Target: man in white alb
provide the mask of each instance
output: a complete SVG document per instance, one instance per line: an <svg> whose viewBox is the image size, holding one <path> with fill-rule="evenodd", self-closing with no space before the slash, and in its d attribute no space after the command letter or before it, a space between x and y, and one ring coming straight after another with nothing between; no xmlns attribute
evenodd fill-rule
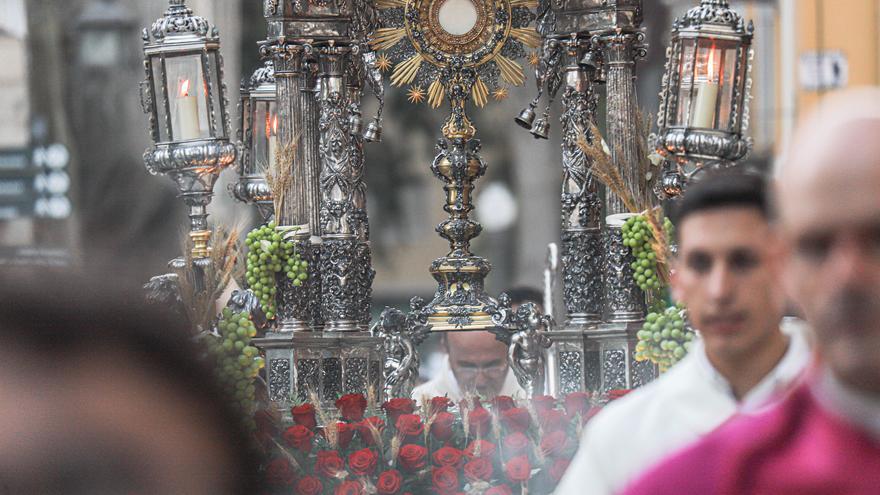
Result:
<svg viewBox="0 0 880 495"><path fill-rule="evenodd" d="M598 495L618 493L656 463L718 427L737 412L758 410L789 389L811 359L805 331L797 324L780 325L785 305L781 284L778 241L770 223L769 204L762 178L729 172L708 177L690 187L676 209L678 251L673 262L672 289L676 300L686 305L690 322L701 334L688 356L657 380L608 405L586 425L578 452L554 494L559 495Z"/></svg>
<svg viewBox="0 0 880 495"><path fill-rule="evenodd" d="M455 402L476 395L490 399L498 395L517 396L524 396L524 392L518 383L508 364L508 348L487 331L451 332L442 335L442 346L446 353L441 368L434 378L412 390L412 398L419 402L425 397L446 396ZM540 303L543 295L537 290L523 287L511 289L506 292L510 298L513 309L526 302Z"/></svg>

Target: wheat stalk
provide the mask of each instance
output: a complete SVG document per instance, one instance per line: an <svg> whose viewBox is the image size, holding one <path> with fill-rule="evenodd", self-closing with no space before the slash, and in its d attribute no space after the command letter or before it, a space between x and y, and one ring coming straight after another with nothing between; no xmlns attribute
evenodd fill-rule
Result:
<svg viewBox="0 0 880 495"><path fill-rule="evenodd" d="M669 273L668 254L670 249L671 241L662 223L663 213L661 207L656 207L644 213L653 234L650 242L656 257L656 263L658 267L658 274L664 285L668 285L669 281Z"/></svg>
<svg viewBox="0 0 880 495"><path fill-rule="evenodd" d="M628 210L632 213L636 213L640 211L631 189L621 175L619 171L612 161L610 156L602 149L599 131L595 125L591 124L590 133L593 137L592 142L582 133L578 136L577 145L591 164L591 173L611 192L618 196Z"/></svg>
<svg viewBox="0 0 880 495"><path fill-rule="evenodd" d="M242 275L244 269L238 257L239 247L239 227L234 227L228 230L223 227L215 227L210 238L210 263L201 274L197 274L194 267L191 249L191 238L184 235L185 266L178 274L180 295L186 309L189 320L194 327L206 330L210 327L216 315L216 303L230 282ZM202 286L198 288L195 277L201 278Z"/></svg>
<svg viewBox="0 0 880 495"><path fill-rule="evenodd" d="M287 191L289 191L293 181L291 164L294 160L298 145L296 143L298 135L294 139L281 146L280 150L276 155L274 163L270 163L265 174L267 184L272 194L276 215L279 215L285 203Z"/></svg>

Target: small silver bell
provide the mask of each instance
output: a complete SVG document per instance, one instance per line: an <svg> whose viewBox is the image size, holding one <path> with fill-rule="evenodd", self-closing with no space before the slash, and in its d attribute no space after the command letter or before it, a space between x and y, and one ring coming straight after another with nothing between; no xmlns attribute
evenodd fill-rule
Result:
<svg viewBox="0 0 880 495"><path fill-rule="evenodd" d="M382 130L380 125L377 120L372 120L368 125L366 130L363 135L364 140L368 142L381 142L381 134Z"/></svg>
<svg viewBox="0 0 880 495"><path fill-rule="evenodd" d="M542 139L548 139L549 135L549 130L550 126L547 120L543 117L535 121L532 127L530 132L535 138Z"/></svg>
<svg viewBox="0 0 880 495"><path fill-rule="evenodd" d="M535 111L535 105L530 105L522 110L519 114L514 120L520 126L526 129L531 129L536 116Z"/></svg>
<svg viewBox="0 0 880 495"><path fill-rule="evenodd" d="M363 129L361 114L357 113L353 113L349 118L349 123L350 131L349 129L350 134L355 135L360 135Z"/></svg>

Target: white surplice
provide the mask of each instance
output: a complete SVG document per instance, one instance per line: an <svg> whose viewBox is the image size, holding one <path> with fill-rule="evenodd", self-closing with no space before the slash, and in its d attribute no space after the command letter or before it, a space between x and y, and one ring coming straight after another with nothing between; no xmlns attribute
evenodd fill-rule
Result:
<svg viewBox="0 0 880 495"><path fill-rule="evenodd" d="M803 324L795 321L783 321L782 329L789 337L789 347L775 368L738 403L728 382L711 366L701 342L697 340L688 356L655 381L609 404L587 424L577 453L556 490L554 495L610 495L621 491L647 469L666 457L715 429L736 413L754 411L771 403L777 392L790 387L810 362L810 349Z"/></svg>
<svg viewBox="0 0 880 495"><path fill-rule="evenodd" d="M450 365L448 356L444 356L443 362L439 371L435 377L429 381L414 388L411 396L417 403L421 401L423 397L432 398L436 396L446 396L455 402L460 401L463 397L461 389L455 377ZM499 395L505 395L513 397L524 397L525 393L518 383L511 368L509 368Z"/></svg>

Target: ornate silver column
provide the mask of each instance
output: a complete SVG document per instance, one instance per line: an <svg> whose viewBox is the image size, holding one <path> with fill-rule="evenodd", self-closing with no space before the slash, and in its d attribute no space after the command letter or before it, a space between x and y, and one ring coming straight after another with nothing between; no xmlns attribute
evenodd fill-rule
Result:
<svg viewBox="0 0 880 495"><path fill-rule="evenodd" d="M640 160L638 143L639 135L643 130L637 119L637 99L634 81L636 59L645 56L644 33L637 30L641 20L640 11L635 25L629 27L628 31L619 30L592 38L597 50L601 50L605 69L607 100L606 112L607 138L613 162L635 197L643 197L646 193L642 186L644 179L636 176L637 164ZM622 201L614 194L609 192L606 198L606 209L608 214L627 213Z"/></svg>
<svg viewBox="0 0 880 495"><path fill-rule="evenodd" d="M536 77L539 83L539 95L515 120L538 138L547 136L547 113L535 120L535 110L544 91L551 101L561 82L563 86L562 141L562 232L561 247L562 291L566 310L565 325L548 333L553 342L549 352L549 382L555 395L584 389L599 393L618 388L629 388L646 382L654 375L638 367L632 357L638 323L644 315L644 297L629 276L628 250L622 243L619 228L603 228L603 208L606 214L625 212L621 200L608 190L604 206L600 199L601 187L592 175L592 165L577 145L580 136L592 141L591 124L595 121L599 84L607 83L606 128L613 161L628 187L640 195L643 181L636 174L640 147L636 114L635 59L643 55L641 24L641 0L570 0L558 3L545 0L539 4L537 25L543 41Z"/></svg>
<svg viewBox="0 0 880 495"><path fill-rule="evenodd" d="M346 64L352 64L352 48L333 46L321 50L320 102L320 143L319 147L322 169L320 180L322 200L320 214L323 242L320 274L322 278L322 314L326 332L335 332L365 330L364 323L369 321L369 302L373 275L369 246L361 239L365 232L365 186L363 180L363 156L358 125L352 128L352 110L360 103L349 100L353 96L360 97L360 91L352 90L344 80Z"/></svg>
<svg viewBox="0 0 880 495"><path fill-rule="evenodd" d="M364 71L351 66L360 66L369 10L357 0L329 3L319 0L298 2L265 0L264 7L269 26L269 38L262 52L275 57L281 143L296 146L282 155L290 158L291 182L278 218L280 231L295 242L297 251L308 264L309 279L297 287L284 276L279 285L279 326L255 343L266 352L269 396L285 412L293 399L310 399L313 393L328 408L341 393L374 393L381 400L384 362L383 341L365 330L370 316L370 289L373 276L367 239L360 110Z"/></svg>
<svg viewBox="0 0 880 495"><path fill-rule="evenodd" d="M578 144L579 137L584 136L590 140L594 139L590 131L595 117L597 98L593 85L593 68L579 65L579 51L576 44L568 48L567 63L564 70L565 86L562 99L563 112L560 118L562 125L562 256L564 299L567 316L566 327L586 328L601 322L603 307L603 293L602 270L603 263L602 210L598 183L591 175L590 165Z"/></svg>

